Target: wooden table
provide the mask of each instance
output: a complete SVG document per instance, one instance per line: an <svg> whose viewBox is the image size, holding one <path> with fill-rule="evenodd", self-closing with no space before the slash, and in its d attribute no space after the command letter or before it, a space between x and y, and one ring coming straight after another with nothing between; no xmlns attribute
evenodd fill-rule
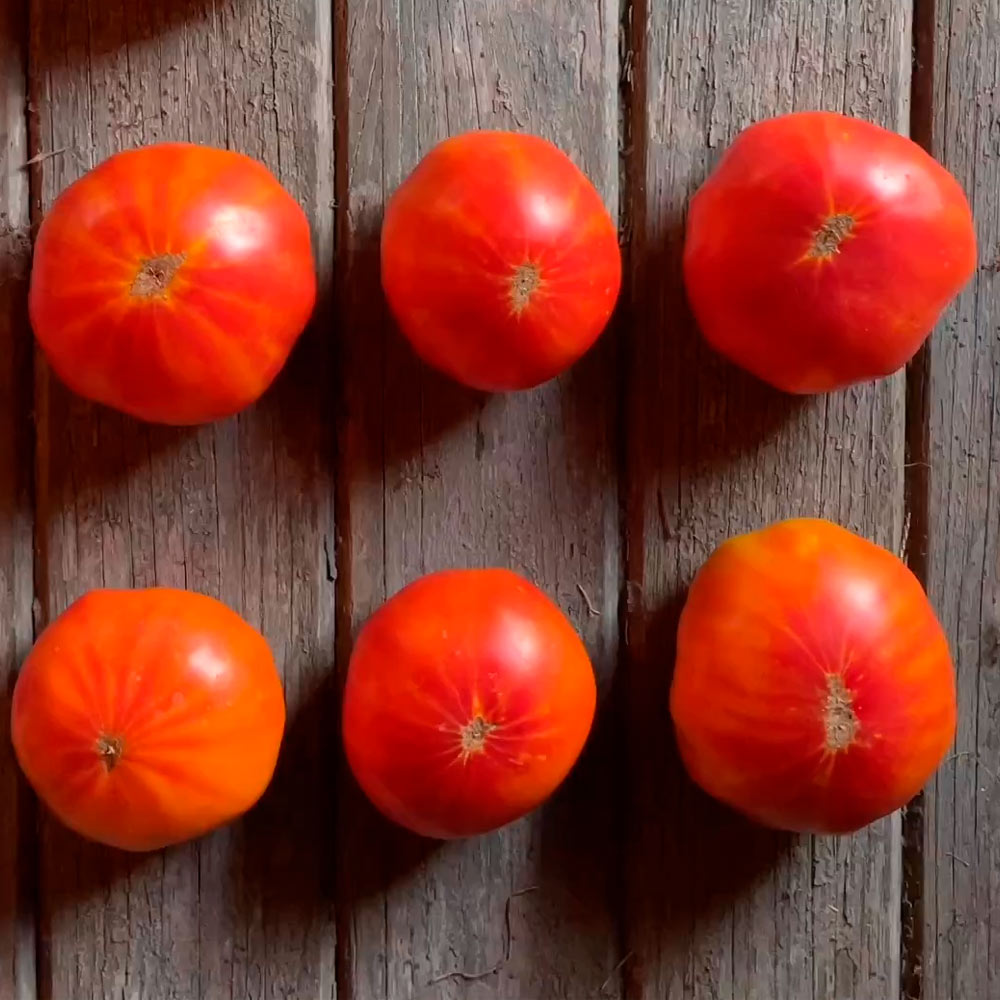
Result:
<svg viewBox="0 0 1000 1000"><path fill-rule="evenodd" d="M263 803L240 824L169 852L131 858L82 843L41 812L19 781L0 712L0 1000L535 998L684 1000L987 1000L1000 996L1000 625L996 586L1000 553L1000 280L995 260L1000 234L1000 0L625 0L279 0L0 0L0 670L9 686L35 632L83 591L96 586L184 585L222 598L267 633L282 669L292 719L278 775ZM958 665L961 719L955 752L915 806L849 839L790 838L752 828L695 791L679 769L666 708L674 626L687 582L714 545L728 535L792 513L826 515L907 553L945 621ZM274 391L238 419L186 432L147 427L73 399L34 353L24 308L32 229L63 186L116 149L169 137L230 146L266 160L311 215L324 292L316 320ZM781 397L717 360L693 330L678 278L684 204L732 136L750 121L779 112L816 107L845 110L912 134L950 167L970 192L979 227L982 267L908 374L807 401ZM415 841L378 820L347 779L337 737L338 691L355 629L380 601L422 572L448 565L517 567L549 591L582 630L602 679L603 703L592 745L566 788L538 814L490 837L443 845ZM383 202L424 151L445 135L477 126L533 130L558 142L589 173L620 222L627 274L620 315L598 347L566 376L531 393L489 398L463 391L417 364L388 321L377 278L377 239Z"/></svg>

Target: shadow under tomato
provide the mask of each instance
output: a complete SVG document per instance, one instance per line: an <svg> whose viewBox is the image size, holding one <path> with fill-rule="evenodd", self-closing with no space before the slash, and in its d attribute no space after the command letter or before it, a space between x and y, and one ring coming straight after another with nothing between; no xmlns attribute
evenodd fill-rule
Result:
<svg viewBox="0 0 1000 1000"><path fill-rule="evenodd" d="M53 922L64 912L88 904L96 911L108 903L111 892L117 887L123 899L132 880L147 876L159 878L163 867L163 852L137 853L123 851L87 840L64 826L43 805L39 805L39 879L41 943L44 949L53 930Z"/></svg>
<svg viewBox="0 0 1000 1000"><path fill-rule="evenodd" d="M816 397L791 395L777 390L722 357L703 339L687 301L682 272L684 217L678 210L650 222L648 233L632 247L633 287L623 310L623 322L630 332L625 348L628 358L628 397L624 406L631 495L648 498L662 481L724 478L728 468L766 443L775 441L805 408L816 405Z"/></svg>
<svg viewBox="0 0 1000 1000"><path fill-rule="evenodd" d="M267 923L277 911L284 922L292 918L290 913L298 913L300 918L317 917L326 908L332 912L337 811L335 800L336 762L339 745L338 729L331 718L334 682L331 668L324 674L318 664L308 672L315 678L314 686L290 713L275 774L262 799L243 821L244 855L241 875L251 895L263 906Z"/></svg>
<svg viewBox="0 0 1000 1000"><path fill-rule="evenodd" d="M328 612L310 606L310 587L317 602L332 600L332 566L322 580L323 553L295 549L328 544L332 556L333 403L328 295L274 385L257 404L232 419L201 427L177 429L144 424L76 398L51 377L43 443L44 500L38 516L42 566L61 569L62 519L74 518L77 536L87 531L87 553L102 556L96 576L123 575L123 584L171 583L214 592L237 610L256 599L242 592L256 558L273 565L277 581L290 559L289 586L302 595L294 604L297 624L277 623L287 634L286 680L291 677L288 725L276 773L261 802L242 819L199 840L147 855L132 855L85 842L45 815L41 823L40 874L42 956L51 970L54 927L58 949L64 947L66 921L98 921L105 905L132 935L160 925L156 916L142 916L159 899L185 920L168 933L205 935L205 962L222 961L234 942L262 933L269 943L297 939L311 956L334 935L334 900L337 735L332 654L314 634L304 654L293 637L296 628L314 629ZM150 961L149 976L169 975L173 941L165 962ZM277 976L286 972L279 946L273 957ZM259 613L273 621L274 609L266 606ZM43 601L51 589L42 581Z"/></svg>
<svg viewBox="0 0 1000 1000"><path fill-rule="evenodd" d="M206 926L221 909L226 924L210 928L214 940L247 937L252 926L268 940L297 940L305 950L320 948L333 935L335 915L335 864L337 845L336 775L340 741L330 718L334 681L331 672L317 682L290 715L275 775L263 797L243 818L204 837L157 852L136 855L84 841L46 814L41 820L41 940L43 959L51 962L51 938L62 914L76 909L76 921L87 920L84 910L117 912L127 908L126 924L134 918L142 925L142 907L173 892L186 908L185 926L194 933ZM179 889L168 885L175 876L183 883Z"/></svg>
<svg viewBox="0 0 1000 1000"><path fill-rule="evenodd" d="M588 352L559 377L564 387L563 430L569 460L574 467L589 470L589 489L617 489L617 477L626 473L618 461L620 437L618 424L621 418L619 397L623 387L622 374L626 358L622 349L627 332L625 324L625 304L622 299L602 334Z"/></svg>
<svg viewBox="0 0 1000 1000"><path fill-rule="evenodd" d="M65 962L65 954L54 956L65 944L66 921L78 923L81 927L97 921L121 919L133 893L149 902L162 887L165 852L133 853L110 848L83 838L66 827L40 803L22 776L19 785L18 807L21 827L18 876L23 882L18 895L24 900L23 913L35 918L37 930L38 979L40 983L52 984L54 961ZM192 845L183 845L173 851L196 851ZM5 716L9 711L9 697L0 707Z"/></svg>
<svg viewBox="0 0 1000 1000"><path fill-rule="evenodd" d="M620 677L622 752L623 878L627 919L624 971L626 990L638 994L657 980L657 969L685 970L691 954L711 948L712 934L755 883L780 877L785 861L808 841L758 827L705 795L690 781L677 750L669 706L677 627L690 578L700 558L747 517L737 498L766 461L775 469L803 410L816 402L779 392L720 357L704 341L687 304L682 277L683 215L670 210L649 221L633 249L633 287L623 321L631 331L627 351L629 397L625 400L627 474L626 519L629 547L626 588L628 652Z"/></svg>
<svg viewBox="0 0 1000 1000"><path fill-rule="evenodd" d="M324 681L298 712L290 717L274 778L259 802L245 816L200 838L156 852L132 853L93 843L74 834L44 810L40 823L42 850L42 895L51 914L88 900L96 905L111 892L123 894L131 891L129 883L149 877L158 880L172 859L191 854L188 866L198 867L197 856L220 858L233 877L233 886L262 901L266 909L297 910L305 912L332 902L334 823L334 786L332 776L335 750L324 704L331 697Z"/></svg>
<svg viewBox="0 0 1000 1000"><path fill-rule="evenodd" d="M270 941L295 940L303 962L332 935L333 790L327 774L331 753L323 746L328 728L317 717L312 703L291 722L276 777L260 803L241 819L206 836L159 851L139 854L115 850L80 838L43 810L38 826L39 982L51 984L65 974L68 942L77 941L78 928L103 928L92 946L98 953L128 944L142 955L148 983L170 976L170 958L193 941L203 939L208 963L224 960L223 950L257 932ZM197 958L193 965L176 971L198 980Z"/></svg>
<svg viewBox="0 0 1000 1000"><path fill-rule="evenodd" d="M60 548L86 535L87 555L92 560L96 542L103 541L98 572L80 573L93 586L96 578L108 586L175 585L210 592L240 610L239 581L218 577L226 540L239 542L243 531L264 532L266 545L281 546L273 524L286 510L299 537L312 528L317 537L331 534L334 453L332 404L327 403L332 373L329 330L315 320L303 335L284 369L262 399L233 418L193 427L173 427L145 423L77 397L47 368L41 379L38 427L37 534L42 572L77 563L79 552L61 553ZM50 586L44 576L39 589L45 618L49 616ZM264 506L277 509L265 526ZM253 560L258 554L252 551L237 556ZM69 597L78 581L68 579ZM74 530L64 529L67 516Z"/></svg>
<svg viewBox="0 0 1000 1000"><path fill-rule="evenodd" d="M422 451L470 419L481 408L490 395L466 388L422 362L399 331L385 301L380 279L380 252L381 212L374 206L351 215L347 223L354 225L346 240L338 270L339 386L340 468L350 483L382 483L388 470L404 471L411 460L417 460L418 473Z"/></svg>
<svg viewBox="0 0 1000 1000"><path fill-rule="evenodd" d="M39 379L43 388L38 404L42 411L38 428L40 452L54 470L66 469L66 479L84 486L110 486L128 479L133 471L154 461L161 453L177 449L205 428L194 427L169 427L145 423L79 396L66 387L40 355L36 363L44 368Z"/></svg>
<svg viewBox="0 0 1000 1000"><path fill-rule="evenodd" d="M268 921L278 914L282 921L332 920L335 902L339 920L358 899L380 893L437 848L437 842L414 836L382 818L369 803L354 782L343 755L337 706L337 680L331 667L290 717L275 776L266 794L243 822L245 859L242 876L263 907Z"/></svg>
<svg viewBox="0 0 1000 1000"><path fill-rule="evenodd" d="M413 892L426 893L429 885L440 885L446 893L466 863L490 880L463 889L463 899L485 898L492 911L504 915L503 926L491 926L478 911L467 926L450 912L447 946L463 970L463 957L482 947L484 930L489 925L489 955L498 954L497 975L521 983L546 981L546 969L565 971L570 955L599 967L598 987L614 964L600 957L611 954L616 931L612 898L617 891L613 836L617 818L601 795L611 786L606 754L610 733L599 728L572 774L552 798L530 816L496 832L462 841L444 842L419 837L383 818L364 797L345 763L343 767L338 828L340 863L337 895L339 940L356 940L355 920L382 919L385 901L399 917L412 902L407 885L417 871ZM427 926L419 932L432 938L441 931ZM504 880L512 866L516 883L511 888ZM517 884L517 870L522 869L527 884ZM438 854L443 854L440 871L435 869Z"/></svg>
<svg viewBox="0 0 1000 1000"><path fill-rule="evenodd" d="M341 774L340 821L337 828L340 841L340 857L337 897L343 908L341 915L349 919L351 907L359 902L382 895L442 849L444 842L419 836L389 820L376 810L361 790L344 761Z"/></svg>
<svg viewBox="0 0 1000 1000"><path fill-rule="evenodd" d="M328 483L331 496L336 462L335 424L338 407L336 397L335 325L332 307L332 291L328 288L321 288L312 318L294 347L285 365L263 397L244 413L249 419L255 411L273 426L274 443L280 447L282 458L287 458L295 476L294 486L302 490L313 490L319 481Z"/></svg>
<svg viewBox="0 0 1000 1000"><path fill-rule="evenodd" d="M626 911L631 917L626 946L631 956L624 968L629 990L636 993L650 980L649 966L686 963L688 954L707 948L712 922L723 917L752 886L777 875L785 861L808 842L791 834L761 828L704 794L689 778L678 753L668 703L675 651L677 622L687 594L681 587L645 620L628 668L629 681L624 692L627 715L625 731L625 795L622 806L626 821L625 863Z"/></svg>
<svg viewBox="0 0 1000 1000"><path fill-rule="evenodd" d="M574 987L589 997L614 996L620 952L622 837L620 752L617 692L612 689L600 708L589 742L569 778L534 817L537 847L530 856L536 870L537 889L525 903L527 927L513 945L518 967L527 971L535 984L559 978L572 966Z"/></svg>

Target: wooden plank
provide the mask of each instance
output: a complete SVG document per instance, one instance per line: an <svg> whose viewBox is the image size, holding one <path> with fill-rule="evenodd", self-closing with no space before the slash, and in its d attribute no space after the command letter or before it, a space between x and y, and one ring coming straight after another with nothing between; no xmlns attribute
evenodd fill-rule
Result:
<svg viewBox="0 0 1000 1000"><path fill-rule="evenodd" d="M351 634L383 598L424 572L447 566L503 565L522 571L549 593L581 628L606 687L616 654L620 560L615 443L615 345L611 337L564 377L531 393L486 397L465 391L418 364L391 327L383 307L377 272L378 232L384 201L426 150L446 135L481 126L533 131L556 141L589 174L613 211L617 205L617 75L618 5L604 0L499 4L484 0L340 0L338 26L340 180L344 419L340 436L343 469L338 510L342 669L346 666ZM568 788L538 814L491 836L443 845L419 842L391 829L349 792L342 812L341 885L344 896L339 984L342 998L571 997L619 995L610 744L599 737ZM581 586L597 611L589 614Z"/></svg>
<svg viewBox="0 0 1000 1000"><path fill-rule="evenodd" d="M938 0L931 64L924 71L933 74L933 137L930 150L956 175L970 197L979 241L980 269L930 342L929 455L915 456L930 462L928 589L950 639L957 667L959 720L955 747L924 799L924 1000L997 995L1000 985L996 928L1000 926L1000 786L1000 734L995 723L1000 705L1000 607L997 594L1000 553L1000 437L995 433L1000 409L1000 353L996 333L1000 315L1000 288L997 263L1000 240L1000 209L996 192L1000 171L995 100L1000 81L1000 4L995 0L974 4Z"/></svg>
<svg viewBox="0 0 1000 1000"><path fill-rule="evenodd" d="M32 557L32 341L25 308L30 257L27 107L27 23L25 6L14 1L0 6L0 145L0 692L0 827L0 996L20 1000L33 1000L35 994L32 829L35 809L22 785L10 746L9 725L9 695L17 667L32 642Z"/></svg>
<svg viewBox="0 0 1000 1000"><path fill-rule="evenodd" d="M318 790L331 785L333 752L323 708L333 639L333 582L326 554L332 547L332 435L328 429L329 333L321 315L276 386L256 408L218 425L181 431L147 427L71 397L43 366L38 381L38 545L41 616L47 621L84 590L97 586L181 585L220 597L265 631L283 673L290 720L277 778L263 803L247 820L193 844L148 856L129 858L83 843L48 819L42 825L42 995L48 997L332 997L334 990L334 921L328 846L333 836L332 810ZM328 281L333 258L332 29L329 5L308 0L290 6L277 0L126 0L122 3L33 0L31 67L39 121L37 155L44 156L40 190L43 207L86 168L120 148L169 137L229 146L267 161L312 218L321 278Z"/></svg>
<svg viewBox="0 0 1000 1000"><path fill-rule="evenodd" d="M630 662L627 689L629 804L627 949L629 997L785 1000L888 997L899 994L899 817L893 817L850 839L792 838L754 828L698 793L683 775L673 743L667 705L675 629L686 586L711 550L727 536L791 515L825 515L895 549L902 527L903 377L824 397L797 400L779 395L722 362L701 341L687 311L679 275L685 205L734 134L756 119L799 108L840 109L905 131L910 69L908 6L889 0L837 5L820 0L763 4L745 0L647 0L635 6L632 205L634 231L628 433L628 565Z"/></svg>

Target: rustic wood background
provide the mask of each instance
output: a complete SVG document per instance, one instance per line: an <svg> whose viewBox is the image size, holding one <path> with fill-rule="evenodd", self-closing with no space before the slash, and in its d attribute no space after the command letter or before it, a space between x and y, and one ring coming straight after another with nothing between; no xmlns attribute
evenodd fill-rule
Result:
<svg viewBox="0 0 1000 1000"><path fill-rule="evenodd" d="M291 721L278 775L262 804L241 823L197 842L146 857L126 857L79 841L40 811L18 777L0 704L0 1000L334 1000L585 1000L985 1000L1000 996L1000 610L996 591L1000 550L1000 342L1000 210L1000 0L358 0L0 0L0 670L5 698L35 632L91 586L183 585L220 597L265 631L283 670ZM753 828L697 793L679 768L666 709L675 621L693 571L723 537L785 515L822 513L908 555L945 621L959 667L960 723L955 753L913 807L849 839L787 837ZM324 291L316 319L275 388L258 406L225 423L184 432L148 427L72 398L35 354L24 308L33 228L63 186L116 149L170 137L230 146L265 160L310 213ZM678 278L685 203L731 137L753 119L798 108L842 109L912 134L950 167L971 193L983 266L910 370L880 384L804 401L780 396L721 362L697 339ZM338 693L354 630L383 598L425 570L503 563L529 574L563 606L583 633L600 675L603 705L591 746L567 786L541 812L492 836L446 846L414 840L375 817L346 775L337 737ZM384 199L437 139L477 126L532 130L555 140L588 172L619 219L628 275L616 323L594 351L564 377L531 393L490 398L455 387L415 362L387 319L377 276L377 237Z"/></svg>

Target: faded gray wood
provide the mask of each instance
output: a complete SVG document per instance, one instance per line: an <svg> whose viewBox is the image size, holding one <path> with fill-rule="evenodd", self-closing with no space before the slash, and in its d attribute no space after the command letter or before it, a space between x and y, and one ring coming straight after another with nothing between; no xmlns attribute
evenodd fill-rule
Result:
<svg viewBox="0 0 1000 1000"><path fill-rule="evenodd" d="M291 996L326 1000L334 995L335 927L332 894L332 799L320 791L331 786L334 751L326 715L334 619L333 574L326 554L333 546L329 328L322 313L271 394L236 419L192 430L153 429L73 398L38 361L38 602L46 622L84 591L95 586L180 585L219 597L265 631L283 674L290 721L276 780L262 803L245 821L192 844L148 856L128 857L84 843L46 817L41 827L41 996L52 997L206 998ZM127 0L123 3L34 0L32 7L31 83L37 110L42 208L82 171L120 148L171 137L229 146L267 161L312 218L321 277L328 282L333 250L332 29L329 7L309 0L289 6L277 0Z"/></svg>
<svg viewBox="0 0 1000 1000"><path fill-rule="evenodd" d="M338 510L342 669L346 669L350 635L381 601L424 572L448 566L504 565L522 571L551 595L579 626L607 689L618 647L617 606L621 571L617 501L615 344L611 336L566 376L533 392L487 397L465 391L431 372L411 355L386 317L377 275L378 233L384 201L430 146L447 135L480 126L534 131L554 140L586 170L614 212L618 199L617 82L618 4L602 0L501 4L488 0L340 1L338 19L341 245L344 416L341 434L341 491ZM458 843L432 845L391 829L348 789L340 823L342 888L340 988L348 1000L475 997L574 998L619 995L614 792L610 781L611 744L600 734L567 788L541 812L494 835ZM590 614L578 587L584 588L599 614Z"/></svg>
<svg viewBox="0 0 1000 1000"><path fill-rule="evenodd" d="M27 24L24 7L16 2L0 6L0 171L0 691L4 692L0 702L0 997L33 1000L35 994L32 830L34 808L22 786L9 741L9 696L16 668L32 642L32 430L30 421L32 386L31 340L26 311L27 280L30 262L28 151L26 108Z"/></svg>
<svg viewBox="0 0 1000 1000"><path fill-rule="evenodd" d="M998 183L1000 171L996 101L1000 80L1000 4L994 1L972 4L938 0L933 65L933 153L956 175L969 196L977 226L980 268L930 342L929 440L930 483L928 591L949 636L958 674L958 731L954 750L925 796L924 959L924 1000L995 996L1000 990L1000 952L995 933L1000 924L1000 730L996 724L1000 703L1000 607L997 602L1000 550L1000 439L995 432L1000 411L1000 347L997 340L1000 306Z"/></svg>
<svg viewBox="0 0 1000 1000"><path fill-rule="evenodd" d="M627 980L630 998L733 1000L882 1000L899 994L900 826L895 816L849 839L792 838L756 829L701 795L684 776L675 751L667 704L676 623L688 582L708 554L725 537L791 515L824 515L895 549L900 541L903 500L903 377L823 397L799 401L780 395L718 360L699 338L687 311L679 275L685 203L736 132L756 119L799 108L842 109L905 131L910 68L910 6L887 0L832 5L822 0L763 3L741 0L649 0L645 41L639 5L633 115L633 283L629 379L628 628L630 643L627 694L628 841Z"/></svg>
<svg viewBox="0 0 1000 1000"><path fill-rule="evenodd" d="M248 820L201 842L136 860L86 845L43 817L40 848L40 997L217 998L589 997L859 1000L899 995L899 820L839 841L780 837L751 827L691 789L676 760L666 706L674 629L687 581L721 538L789 514L822 513L896 547L902 524L902 379L802 403L778 396L715 359L691 328L678 278L684 204L727 142L748 121L795 107L841 108L905 130L911 5L884 0L830 6L821 0L639 0L625 10L631 134L618 136L618 5L601 0L500 5L490 0L336 0L339 132L333 136L333 15L324 0L122 0L31 0L33 144L26 139L22 5L0 2L0 526L0 675L9 680L31 641L31 361L25 314L29 157L41 208L90 164L121 147L171 137L229 145L265 159L309 210L327 285L333 257L333 145L338 153L340 379L333 376L327 307L268 399L238 419L188 433L149 428L73 399L37 365L37 565L39 625L91 586L169 583L218 595L264 629L282 665L292 719L276 785ZM351 634L383 598L420 573L446 565L510 564L537 580L580 625L608 691L618 651L617 593L625 580L629 612L621 727L607 697L592 748L567 788L538 815L489 838L440 846L414 840L377 819L339 769L333 663L335 548L340 665L346 666ZM992 934L998 903L997 581L996 313L998 1L937 0L934 151L973 193L984 266L930 344L930 591L956 650L960 690L959 742L925 801L923 1000L991 997L999 991ZM377 231L385 198L436 139L479 124L545 133L572 154L616 208L619 139L631 171L623 192L633 237L626 366L619 366L613 334L566 377L533 393L487 398L458 389L415 362L386 319L377 277ZM35 1000L33 806L20 790L1 712L0 731L0 997ZM340 410L337 538L333 526L333 415ZM618 475L626 488L627 564L619 541ZM343 905L334 913L334 864ZM616 426L620 393L628 430Z"/></svg>

